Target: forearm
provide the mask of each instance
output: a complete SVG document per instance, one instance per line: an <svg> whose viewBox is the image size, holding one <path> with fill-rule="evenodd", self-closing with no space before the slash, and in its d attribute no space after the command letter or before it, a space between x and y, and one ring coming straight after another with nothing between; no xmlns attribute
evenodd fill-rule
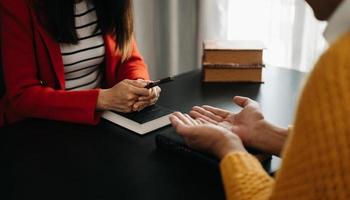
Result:
<svg viewBox="0 0 350 200"><path fill-rule="evenodd" d="M9 98L11 106L15 112L26 118L38 118L78 123L89 124L96 124L99 120L99 114L95 111L98 92L97 90L79 91L70 92L61 90L55 90L51 88L43 88L39 86L35 86L20 92L14 93L11 91L12 94Z"/></svg>
<svg viewBox="0 0 350 200"><path fill-rule="evenodd" d="M256 135L254 140L252 146L267 153L270 153L275 155L280 156L280 155L285 144L286 140L288 136L288 129L279 127L272 124L264 120L255 128L259 129L257 131L258 134Z"/></svg>

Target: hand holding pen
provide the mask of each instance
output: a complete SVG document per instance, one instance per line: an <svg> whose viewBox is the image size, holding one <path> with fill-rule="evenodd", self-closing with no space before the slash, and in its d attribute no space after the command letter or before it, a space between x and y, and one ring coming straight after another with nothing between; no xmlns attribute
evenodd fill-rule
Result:
<svg viewBox="0 0 350 200"><path fill-rule="evenodd" d="M144 87L148 89L155 87L155 86L159 86L159 85L173 81L175 79L172 77L169 77L155 81L153 81L149 83Z"/></svg>
<svg viewBox="0 0 350 200"><path fill-rule="evenodd" d="M153 105L158 101L160 95L161 89L159 86L159 85L173 81L175 79L172 77L168 77L163 79L148 82L146 86L143 88L149 89L150 91L150 95L148 96L140 96L137 102L134 103L132 111L138 111L142 110L146 107Z"/></svg>

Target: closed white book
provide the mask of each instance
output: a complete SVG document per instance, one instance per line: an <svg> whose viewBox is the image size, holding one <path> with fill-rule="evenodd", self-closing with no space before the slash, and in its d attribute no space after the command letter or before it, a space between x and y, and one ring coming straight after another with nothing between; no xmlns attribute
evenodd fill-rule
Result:
<svg viewBox="0 0 350 200"><path fill-rule="evenodd" d="M102 118L103 118L120 126L130 130L140 135L144 135L153 131L171 124L169 118L173 111L169 109L162 107L158 105L154 105L147 108L139 112L127 113L122 113L111 111L107 111L103 113Z"/></svg>

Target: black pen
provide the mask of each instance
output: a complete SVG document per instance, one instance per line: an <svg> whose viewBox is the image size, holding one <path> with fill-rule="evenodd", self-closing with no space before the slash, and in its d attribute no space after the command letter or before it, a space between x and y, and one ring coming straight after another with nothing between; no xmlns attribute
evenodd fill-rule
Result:
<svg viewBox="0 0 350 200"><path fill-rule="evenodd" d="M145 88L149 89L157 86L161 84L162 84L173 81L174 79L174 77L169 77L159 80L148 83L145 87Z"/></svg>

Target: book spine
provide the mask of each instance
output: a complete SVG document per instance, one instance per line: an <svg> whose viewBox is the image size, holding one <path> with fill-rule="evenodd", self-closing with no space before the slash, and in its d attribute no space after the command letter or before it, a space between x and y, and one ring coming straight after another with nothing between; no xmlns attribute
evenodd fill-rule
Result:
<svg viewBox="0 0 350 200"><path fill-rule="evenodd" d="M234 68L204 68L203 71L203 81L206 82L245 82L258 83L262 83L262 68L246 68L242 69Z"/></svg>
<svg viewBox="0 0 350 200"><path fill-rule="evenodd" d="M225 64L219 63L205 63L205 62L202 64L203 68L211 69L209 68L218 69L222 68L225 69L258 69L263 68L266 66L263 64L243 64L229 63Z"/></svg>
<svg viewBox="0 0 350 200"><path fill-rule="evenodd" d="M233 64L252 65L256 65L258 64L263 65L263 52L261 51L247 51L243 50L231 51L212 51L204 50L203 55L203 62L217 64L215 63L228 64Z"/></svg>

